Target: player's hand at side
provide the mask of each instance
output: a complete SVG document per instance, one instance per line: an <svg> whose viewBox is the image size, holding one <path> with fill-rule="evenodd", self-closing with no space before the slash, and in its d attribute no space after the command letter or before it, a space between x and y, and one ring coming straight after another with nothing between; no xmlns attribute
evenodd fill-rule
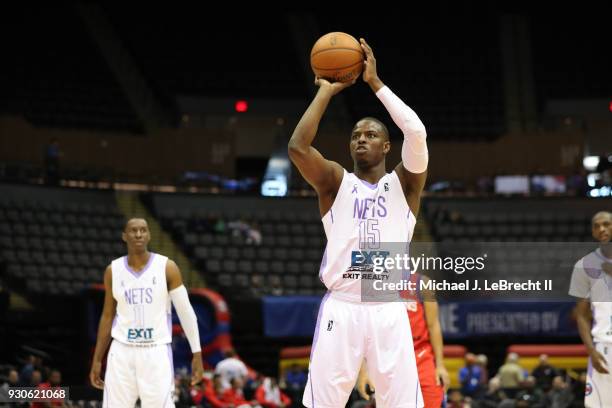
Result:
<svg viewBox="0 0 612 408"><path fill-rule="evenodd" d="M346 88L352 85L356 82L356 79L352 81L348 82L331 82L323 78L316 77L314 82L316 86L317 86L322 90L331 92L332 96L337 94Z"/></svg>
<svg viewBox="0 0 612 408"><path fill-rule="evenodd" d="M609 374L609 372L606 361L604 356L596 350L593 350L590 356L592 364L596 371L603 374Z"/></svg>
<svg viewBox="0 0 612 408"><path fill-rule="evenodd" d="M450 377L445 367L441 366L442 367L436 367L436 385L440 386L441 385L443 386L445 391L447 390L450 384Z"/></svg>
<svg viewBox="0 0 612 408"><path fill-rule="evenodd" d="M202 359L201 352L193 353L192 362L192 373L191 386L195 385L201 382L202 380L204 370L203 369Z"/></svg>
<svg viewBox="0 0 612 408"><path fill-rule="evenodd" d="M92 365L91 370L89 375L90 381L93 387L100 389L104 389L104 382L101 378L100 376L101 372L101 362L94 362Z"/></svg>
<svg viewBox="0 0 612 408"><path fill-rule="evenodd" d="M603 262L602 264L602 268L604 272L605 272L610 276L612 276L612 263L608 262Z"/></svg>
<svg viewBox="0 0 612 408"><path fill-rule="evenodd" d="M370 387L369 388L371 393L375 392L374 391L374 387L369 378L365 370L361 370L358 377L356 387L359 394L362 398L369 401L370 399L370 394L368 394L366 386Z"/></svg>

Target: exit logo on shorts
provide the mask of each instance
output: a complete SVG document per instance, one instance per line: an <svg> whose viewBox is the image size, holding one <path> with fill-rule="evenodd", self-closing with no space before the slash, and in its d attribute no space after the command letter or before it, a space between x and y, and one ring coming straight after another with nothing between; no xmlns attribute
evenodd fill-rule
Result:
<svg viewBox="0 0 612 408"><path fill-rule="evenodd" d="M152 336L153 328L146 328L136 329L130 328L132 329L128 329L128 334L127 339L132 341L139 340L151 340Z"/></svg>
<svg viewBox="0 0 612 408"><path fill-rule="evenodd" d="M334 322L333 320L329 320L328 323L327 327L327 331L331 331L333 327Z"/></svg>

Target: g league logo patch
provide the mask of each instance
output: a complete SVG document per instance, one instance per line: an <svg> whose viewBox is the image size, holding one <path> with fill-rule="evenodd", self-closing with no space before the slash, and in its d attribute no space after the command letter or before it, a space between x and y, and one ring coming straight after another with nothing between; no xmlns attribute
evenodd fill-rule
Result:
<svg viewBox="0 0 612 408"><path fill-rule="evenodd" d="M384 183L384 191L387 192L389 191L389 185L388 183Z"/></svg>
<svg viewBox="0 0 612 408"><path fill-rule="evenodd" d="M590 382L587 382L585 386L585 396L589 396L592 392L592 386Z"/></svg>

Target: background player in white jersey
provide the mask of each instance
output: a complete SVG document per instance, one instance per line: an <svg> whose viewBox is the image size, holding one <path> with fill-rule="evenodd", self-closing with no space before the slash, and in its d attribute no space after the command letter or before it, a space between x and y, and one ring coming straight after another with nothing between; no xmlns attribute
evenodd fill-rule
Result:
<svg viewBox="0 0 612 408"><path fill-rule="evenodd" d="M178 267L173 261L164 256L147 251L147 245L151 238L146 219L132 218L126 223L122 237L127 245L128 255L114 260L107 268L104 275L105 297L90 376L93 387L104 389L103 407L133 408L139 397L143 407L174 407L173 396L174 385L171 343L171 300L174 305L193 353L192 366L192 384L201 381L203 372L200 343L196 317L192 307ZM103 357L111 341L111 336L113 341L108 354L105 381L100 378Z"/></svg>
<svg viewBox="0 0 612 408"><path fill-rule="evenodd" d="M592 219L592 235L600 244L599 248L582 258L576 263L572 275L569 294L579 298L576 307L576 316L579 333L589 353L589 363L585 393L585 408L603 408L612 407L612 375L610 371L612 364L612 245L610 241L612 237L612 212L599 212Z"/></svg>
<svg viewBox="0 0 612 408"><path fill-rule="evenodd" d="M368 372L377 390L377 407L382 408L422 407L422 402L409 323L404 304L397 302L362 303L361 282L379 278L364 268L362 244L405 243L410 241L418 212L421 193L425 183L428 158L425 127L416 114L379 79L372 48L361 38L361 45L366 57L363 78L387 109L393 120L403 133L402 160L391 173L386 173L385 157L390 150L389 134L384 124L377 119L368 117L358 121L353 128L350 141L350 152L354 162L354 173L348 173L338 163L327 160L312 146L320 121L332 97L351 84L347 83L331 83L321 77L315 80L318 92L298 124L289 143L289 156L301 173L317 192L321 216L328 242L321 265L320 276L328 291L321 304L312 347L308 381L302 401L306 407L337 408L344 407L356 380L362 361L367 361Z"/></svg>

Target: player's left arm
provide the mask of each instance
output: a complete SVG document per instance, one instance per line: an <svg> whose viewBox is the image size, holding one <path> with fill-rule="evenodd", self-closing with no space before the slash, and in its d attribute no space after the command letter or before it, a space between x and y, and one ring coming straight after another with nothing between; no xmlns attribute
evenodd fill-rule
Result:
<svg viewBox="0 0 612 408"><path fill-rule="evenodd" d="M361 38L361 45L366 57L363 76L364 81L368 83L370 87L386 108L394 122L401 130L404 136L401 155L402 161L395 168L409 206L415 217L418 215L421 194L426 182L429 155L426 140L426 128L416 113L388 88L380 79L377 74L376 61L372 50L365 40Z"/></svg>
<svg viewBox="0 0 612 408"><path fill-rule="evenodd" d="M436 385L443 385L446 390L450 384L450 378L444 364L443 345L443 337L438 315L438 304L435 299L435 295L432 291L426 290L422 291L425 315L429 333L430 341L434 353L436 368ZM422 280L428 280L428 278L423 275Z"/></svg>
<svg viewBox="0 0 612 408"><path fill-rule="evenodd" d="M188 341L193 354L192 361L192 386L202 381L203 369L200 340L196 315L190 303L187 291L183 283L181 273L175 262L169 259L166 266L166 276L168 291Z"/></svg>

